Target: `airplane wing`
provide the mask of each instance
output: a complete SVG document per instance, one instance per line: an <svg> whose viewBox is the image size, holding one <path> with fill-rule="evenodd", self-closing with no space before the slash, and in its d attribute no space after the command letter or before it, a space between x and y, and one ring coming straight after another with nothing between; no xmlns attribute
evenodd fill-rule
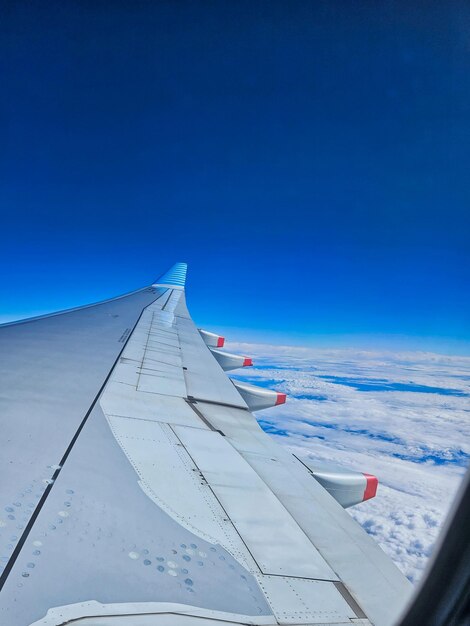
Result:
<svg viewBox="0 0 470 626"><path fill-rule="evenodd" d="M231 381L225 371L252 363L249 358L224 352L222 337L196 328L185 306L186 264L176 264L153 285L95 305L0 326L0 416L1 430L0 479L0 623L6 626L76 626L188 626L240 624L373 624L379 626L393 624L410 593L411 585L378 546L342 507L370 496L374 487L366 476L339 478L305 465L263 432L251 412L285 401L284 395ZM342 496L335 499L335 487L338 483Z"/></svg>

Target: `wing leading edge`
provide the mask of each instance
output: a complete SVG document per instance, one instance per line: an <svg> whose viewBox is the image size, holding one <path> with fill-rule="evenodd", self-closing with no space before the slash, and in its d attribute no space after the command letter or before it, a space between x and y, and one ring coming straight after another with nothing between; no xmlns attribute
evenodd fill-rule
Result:
<svg viewBox="0 0 470 626"><path fill-rule="evenodd" d="M113 301L16 326L0 327L2 387L2 425L8 435L1 455L7 477L0 490L4 513L0 533L4 557L0 609L4 621L12 626L61 624L73 619L78 624L138 625L200 623L303 624L392 624L409 593L410 585L388 558L305 467L261 430L250 410L250 397L231 382L210 348L221 347L218 336L201 335L189 316L185 302L186 264L178 264L148 288Z"/></svg>

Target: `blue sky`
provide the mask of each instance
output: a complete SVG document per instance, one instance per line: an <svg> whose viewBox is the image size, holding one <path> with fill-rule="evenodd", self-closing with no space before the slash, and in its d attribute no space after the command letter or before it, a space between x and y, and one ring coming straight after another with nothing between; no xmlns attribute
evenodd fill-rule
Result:
<svg viewBox="0 0 470 626"><path fill-rule="evenodd" d="M20 1L0 7L0 122L1 300L0 321L94 301L149 283L175 261L189 262L189 305L196 322L231 332L238 339L330 345L379 345L463 352L470 352L468 276L469 272L470 60L467 37L470 26L470 8L464 3L428 3L425 9L405 3L290 2L158 2L127 3L49 2L42 6Z"/></svg>

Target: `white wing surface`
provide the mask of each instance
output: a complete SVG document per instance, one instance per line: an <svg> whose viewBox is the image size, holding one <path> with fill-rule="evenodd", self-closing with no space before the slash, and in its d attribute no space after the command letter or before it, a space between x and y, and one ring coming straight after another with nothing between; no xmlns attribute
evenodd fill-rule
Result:
<svg viewBox="0 0 470 626"><path fill-rule="evenodd" d="M185 305L186 264L177 264L150 287L95 305L0 327L0 421L1 425L0 484L0 623L9 626L55 626L72 623L81 626L147 626L247 624L393 624L410 592L410 584L377 545L334 498L335 477L307 467L264 434L251 412L285 401L284 395L231 381L225 371L252 361L223 352L223 338L195 327ZM370 488L368 480L349 475L340 492L348 503L362 499L343 492L352 484L356 491Z"/></svg>

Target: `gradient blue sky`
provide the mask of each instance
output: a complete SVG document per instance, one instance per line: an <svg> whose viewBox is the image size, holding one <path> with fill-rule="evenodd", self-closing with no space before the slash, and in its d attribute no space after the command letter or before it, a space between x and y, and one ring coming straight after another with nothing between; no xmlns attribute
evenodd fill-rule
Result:
<svg viewBox="0 0 470 626"><path fill-rule="evenodd" d="M86 303L147 284L176 260L189 262L189 304L196 322L231 332L238 339L316 344L435 349L450 352L469 352L470 56L470 7L468 3L326 2L52 2L8 2L0 4L0 101L1 321Z"/></svg>

